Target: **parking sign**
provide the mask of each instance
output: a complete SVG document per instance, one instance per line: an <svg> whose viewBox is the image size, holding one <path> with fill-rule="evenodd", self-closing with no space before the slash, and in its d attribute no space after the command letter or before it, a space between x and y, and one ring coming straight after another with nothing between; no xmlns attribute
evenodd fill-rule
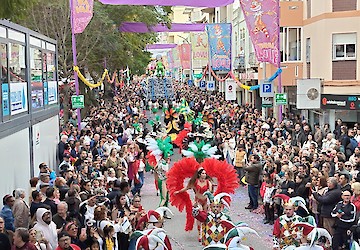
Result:
<svg viewBox="0 0 360 250"><path fill-rule="evenodd" d="M274 97L273 85L272 82L270 82L262 80L260 83L260 97Z"/></svg>
<svg viewBox="0 0 360 250"><path fill-rule="evenodd" d="M213 81L208 81L207 84L207 90L210 91L215 91L215 82Z"/></svg>
<svg viewBox="0 0 360 250"><path fill-rule="evenodd" d="M199 82L199 87L201 90L205 90L206 88L206 81L203 80Z"/></svg>

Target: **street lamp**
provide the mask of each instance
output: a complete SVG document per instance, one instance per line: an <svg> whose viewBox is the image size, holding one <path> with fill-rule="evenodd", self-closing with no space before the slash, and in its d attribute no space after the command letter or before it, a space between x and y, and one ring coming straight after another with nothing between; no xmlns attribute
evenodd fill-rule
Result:
<svg viewBox="0 0 360 250"><path fill-rule="evenodd" d="M188 39L180 35L177 36L181 38L185 41L190 45L190 80L193 80L193 70L192 55L192 46L190 42L189 43Z"/></svg>

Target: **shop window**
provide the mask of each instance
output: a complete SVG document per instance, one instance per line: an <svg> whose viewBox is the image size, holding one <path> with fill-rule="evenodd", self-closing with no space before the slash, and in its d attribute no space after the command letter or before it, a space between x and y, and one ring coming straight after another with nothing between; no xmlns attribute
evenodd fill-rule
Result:
<svg viewBox="0 0 360 250"><path fill-rule="evenodd" d="M333 59L334 61L341 60L356 60L356 33L348 33L346 34L333 34Z"/></svg>
<svg viewBox="0 0 360 250"><path fill-rule="evenodd" d="M39 49L30 48L30 60L31 90L31 99L32 109L36 109L40 108L44 106L44 99L43 78L43 72L42 53Z"/></svg>

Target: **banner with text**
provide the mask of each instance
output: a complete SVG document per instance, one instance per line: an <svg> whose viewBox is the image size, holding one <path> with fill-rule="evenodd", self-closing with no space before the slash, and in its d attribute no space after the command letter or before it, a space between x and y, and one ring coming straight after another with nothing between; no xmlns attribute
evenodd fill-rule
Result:
<svg viewBox="0 0 360 250"><path fill-rule="evenodd" d="M206 32L198 32L196 33L191 33L192 51L193 64L193 68L202 68L202 67L207 65L208 61L208 37Z"/></svg>
<svg viewBox="0 0 360 250"><path fill-rule="evenodd" d="M190 44L182 44L178 46L179 50L179 54L181 65L183 69L190 69L191 67L191 49Z"/></svg>
<svg viewBox="0 0 360 250"><path fill-rule="evenodd" d="M208 24L207 27L208 40L210 48L210 56L212 69L214 70L231 71L231 23L218 23L216 24Z"/></svg>
<svg viewBox="0 0 360 250"><path fill-rule="evenodd" d="M91 20L93 15L93 0L73 0L72 4L73 10L72 8L73 27L73 31L75 34L83 32Z"/></svg>
<svg viewBox="0 0 360 250"><path fill-rule="evenodd" d="M279 58L280 54L279 49L279 33L280 29L279 24L279 0L240 0L241 5L249 32L251 40L255 49L257 60L260 62L268 62L276 66L279 66Z"/></svg>

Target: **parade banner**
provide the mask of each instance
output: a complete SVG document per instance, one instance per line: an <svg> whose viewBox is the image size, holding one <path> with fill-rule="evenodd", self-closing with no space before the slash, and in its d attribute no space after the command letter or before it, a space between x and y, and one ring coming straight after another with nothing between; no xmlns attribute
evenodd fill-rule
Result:
<svg viewBox="0 0 360 250"><path fill-rule="evenodd" d="M146 46L146 50L158 50L171 49L176 47L178 45L176 44L147 44Z"/></svg>
<svg viewBox="0 0 360 250"><path fill-rule="evenodd" d="M70 0L73 1L72 8L73 27L73 31L75 34L83 32L92 18L93 14L93 0Z"/></svg>
<svg viewBox="0 0 360 250"><path fill-rule="evenodd" d="M210 57L212 69L214 70L231 71L231 23L218 23L216 24L207 24L207 28L208 40L210 48Z"/></svg>
<svg viewBox="0 0 360 250"><path fill-rule="evenodd" d="M179 52L180 61L181 63L181 67L184 69L190 69L191 67L191 49L190 44L182 44L178 46Z"/></svg>
<svg viewBox="0 0 360 250"><path fill-rule="evenodd" d="M208 44L208 40L207 33L205 32L200 32L198 33L191 33L192 51L193 64L193 68L201 68L208 63L208 49L209 51Z"/></svg>
<svg viewBox="0 0 360 250"><path fill-rule="evenodd" d="M240 0L241 5L249 32L252 43L253 43L256 55L258 61L263 62L268 62L278 67L279 65L279 0Z"/></svg>
<svg viewBox="0 0 360 250"><path fill-rule="evenodd" d="M233 3L235 1L233 0L199 0L195 1L191 0L170 0L172 1L166 0L99 0L100 2L104 4L117 5L139 5L160 6L181 6L202 7L214 8L217 7L226 6Z"/></svg>
<svg viewBox="0 0 360 250"><path fill-rule="evenodd" d="M173 59L174 64L174 68L179 68L181 66L180 61L179 54L179 50L178 45L176 48L172 49Z"/></svg>
<svg viewBox="0 0 360 250"><path fill-rule="evenodd" d="M168 51L167 54L167 56L169 68L171 71L174 67L174 64L173 55L172 51Z"/></svg>
<svg viewBox="0 0 360 250"><path fill-rule="evenodd" d="M172 23L170 28L165 24L158 24L154 26L149 26L145 23L137 22L123 22L119 28L119 32L140 33L161 32L196 32L205 31L206 24L202 23Z"/></svg>

